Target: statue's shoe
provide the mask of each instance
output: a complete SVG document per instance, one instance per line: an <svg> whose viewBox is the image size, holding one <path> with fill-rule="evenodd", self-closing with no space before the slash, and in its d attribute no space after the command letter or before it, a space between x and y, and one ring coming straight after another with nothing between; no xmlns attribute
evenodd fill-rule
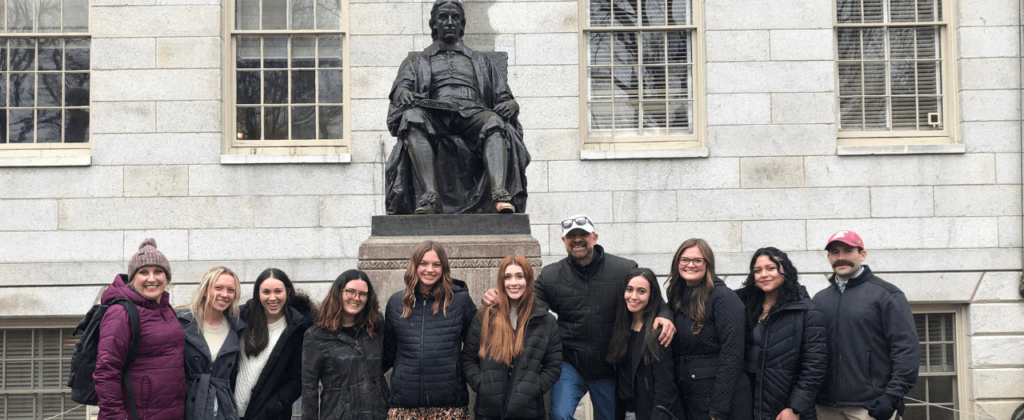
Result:
<svg viewBox="0 0 1024 420"><path fill-rule="evenodd" d="M496 213L514 213L515 211L514 206L507 202L497 202L495 209Z"/></svg>

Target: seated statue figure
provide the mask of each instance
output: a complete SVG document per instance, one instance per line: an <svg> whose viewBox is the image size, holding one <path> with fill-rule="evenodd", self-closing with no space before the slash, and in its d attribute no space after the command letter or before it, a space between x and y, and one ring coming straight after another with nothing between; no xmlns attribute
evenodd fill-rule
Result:
<svg viewBox="0 0 1024 420"><path fill-rule="evenodd" d="M473 51L462 42L466 20L462 4L457 0L437 0L433 6L429 23L434 42L421 52L412 52L402 63L391 91L387 123L390 134L399 138L385 166L386 195L385 200L387 214L406 214L524 212L527 198L525 170L531 159L523 143L523 130L517 118L519 107L506 84L507 56L503 53Z"/></svg>

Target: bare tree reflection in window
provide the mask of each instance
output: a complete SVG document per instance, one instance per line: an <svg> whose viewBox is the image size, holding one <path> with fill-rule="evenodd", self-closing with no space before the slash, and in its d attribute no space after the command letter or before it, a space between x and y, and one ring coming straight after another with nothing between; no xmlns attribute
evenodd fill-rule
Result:
<svg viewBox="0 0 1024 420"><path fill-rule="evenodd" d="M320 139L339 139L343 138L344 132L343 121L343 107L339 106L321 106L319 109L318 134Z"/></svg>
<svg viewBox="0 0 1024 420"><path fill-rule="evenodd" d="M10 143L34 143L34 117L35 111L31 109L21 109L15 110L13 109L9 111L10 121L9 127L10 129Z"/></svg>
<svg viewBox="0 0 1024 420"><path fill-rule="evenodd" d="M62 113L60 109L37 109L37 143L61 143L61 137Z"/></svg>
<svg viewBox="0 0 1024 420"><path fill-rule="evenodd" d="M291 107L291 139L315 139L316 135L316 126L315 107L310 106L306 107Z"/></svg>
<svg viewBox="0 0 1024 420"><path fill-rule="evenodd" d="M264 107L264 139L269 140L283 140L288 139L288 107Z"/></svg>
<svg viewBox="0 0 1024 420"><path fill-rule="evenodd" d="M33 31L34 9L34 0L7 0L7 32L16 33L27 33Z"/></svg>
<svg viewBox="0 0 1024 420"><path fill-rule="evenodd" d="M37 32L44 33L53 33L61 31L61 0L37 0L38 14L37 25Z"/></svg>

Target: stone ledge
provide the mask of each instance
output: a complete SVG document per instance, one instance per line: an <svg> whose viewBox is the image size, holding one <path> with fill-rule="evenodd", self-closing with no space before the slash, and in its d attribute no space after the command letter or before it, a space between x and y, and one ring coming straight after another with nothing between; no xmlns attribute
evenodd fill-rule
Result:
<svg viewBox="0 0 1024 420"><path fill-rule="evenodd" d="M314 163L352 163L351 154L347 153L340 154L297 154L293 155L253 154L221 154L221 164L291 164Z"/></svg>
<svg viewBox="0 0 1024 420"><path fill-rule="evenodd" d="M0 167L64 167L91 166L92 162L92 155L79 155L77 156L26 156L0 157Z"/></svg>
<svg viewBox="0 0 1024 420"><path fill-rule="evenodd" d="M388 237L409 236L424 237L462 235L531 235L530 219L528 214L442 214L438 215L400 215L372 216L371 229L371 235Z"/></svg>
<svg viewBox="0 0 1024 420"><path fill-rule="evenodd" d="M962 144L910 144L908 145L871 145L849 146L837 146L837 154L841 156L876 155L898 155L921 154L961 154L966 153L966 146Z"/></svg>
<svg viewBox="0 0 1024 420"><path fill-rule="evenodd" d="M705 158L709 156L709 150L707 147L672 149L619 150L580 150L580 160L607 160L630 159L660 159L683 158Z"/></svg>

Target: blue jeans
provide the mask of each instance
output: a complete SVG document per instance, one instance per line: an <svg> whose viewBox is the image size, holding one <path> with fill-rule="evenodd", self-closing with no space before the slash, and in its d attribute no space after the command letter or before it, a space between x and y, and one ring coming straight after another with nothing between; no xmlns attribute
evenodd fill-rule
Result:
<svg viewBox="0 0 1024 420"><path fill-rule="evenodd" d="M561 375L551 391L551 411L550 416L551 420L572 420L579 402L589 390L592 402L595 420L613 420L615 416L614 394L615 390L615 378L593 379L589 380L584 378L571 364L563 361Z"/></svg>

